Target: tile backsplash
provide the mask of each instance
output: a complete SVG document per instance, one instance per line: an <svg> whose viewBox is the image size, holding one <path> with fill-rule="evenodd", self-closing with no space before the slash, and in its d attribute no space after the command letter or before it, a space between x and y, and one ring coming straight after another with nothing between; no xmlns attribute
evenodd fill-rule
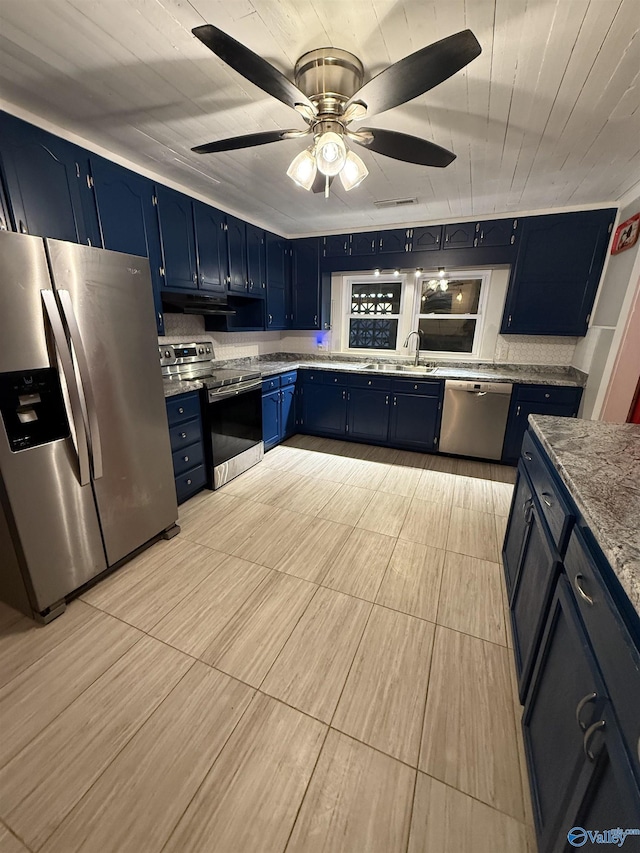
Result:
<svg viewBox="0 0 640 853"><path fill-rule="evenodd" d="M495 363L549 365L560 366L571 366L574 354L579 338L571 337L527 336L520 335L514 336L505 336L497 335L494 359Z"/></svg>
<svg viewBox="0 0 640 853"><path fill-rule="evenodd" d="M205 337L213 340L215 359L224 360L257 356L283 350L280 332L242 332L230 333L205 331L204 317L197 315L189 315L169 313L165 313L164 317L165 329L165 336L159 338L159 343L178 343L194 338L201 339Z"/></svg>

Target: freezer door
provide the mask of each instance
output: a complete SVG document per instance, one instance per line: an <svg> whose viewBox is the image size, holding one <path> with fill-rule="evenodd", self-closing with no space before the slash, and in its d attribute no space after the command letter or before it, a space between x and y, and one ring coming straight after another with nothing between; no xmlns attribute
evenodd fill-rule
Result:
<svg viewBox="0 0 640 853"><path fill-rule="evenodd" d="M42 612L107 567L91 484L81 487L78 450L72 434L82 437L82 423L75 430L69 392L64 395L64 415L53 399L46 401L45 392L55 396L59 381L51 382L51 367L57 367L58 360L44 306L43 293L52 293L43 239L0 231L0 373L3 378L3 410L0 419L0 510L4 517L3 525L12 535L1 537L0 566L19 566L33 611ZM48 435L47 429L33 431L33 418L48 418L53 411L58 422ZM24 439L14 433L9 435L18 405L25 425ZM0 571L0 599L6 578ZM32 387L46 377L46 386ZM66 357L70 366L70 355L67 349Z"/></svg>
<svg viewBox="0 0 640 853"><path fill-rule="evenodd" d="M52 275L63 315L71 334L77 366L81 372L92 442L94 488L109 566L113 565L175 522L177 518L177 504L162 382L158 359L156 326L148 259L58 241L46 240Z"/></svg>

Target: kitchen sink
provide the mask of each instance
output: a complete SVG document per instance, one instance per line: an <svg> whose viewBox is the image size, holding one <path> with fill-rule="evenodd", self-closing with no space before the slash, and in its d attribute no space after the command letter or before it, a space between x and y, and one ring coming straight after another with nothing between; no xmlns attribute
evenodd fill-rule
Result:
<svg viewBox="0 0 640 853"><path fill-rule="evenodd" d="M434 373L436 369L435 367L392 364L376 363L372 363L364 366L363 370L372 370L387 373L403 373L427 375Z"/></svg>

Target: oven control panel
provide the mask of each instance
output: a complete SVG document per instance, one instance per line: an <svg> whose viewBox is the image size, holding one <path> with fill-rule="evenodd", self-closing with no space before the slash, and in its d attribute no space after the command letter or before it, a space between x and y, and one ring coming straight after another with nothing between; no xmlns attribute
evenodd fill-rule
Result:
<svg viewBox="0 0 640 853"><path fill-rule="evenodd" d="M209 341L192 342L173 344L167 344L158 347L160 362L162 367L198 364L210 362L214 357L213 344Z"/></svg>

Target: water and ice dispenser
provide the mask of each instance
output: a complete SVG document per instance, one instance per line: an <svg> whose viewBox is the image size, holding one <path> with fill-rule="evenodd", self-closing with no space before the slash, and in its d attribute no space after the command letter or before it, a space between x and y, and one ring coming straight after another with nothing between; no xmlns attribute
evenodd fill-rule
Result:
<svg viewBox="0 0 640 853"><path fill-rule="evenodd" d="M11 450L15 452L27 449L68 437L70 432L64 405L60 380L57 370L50 368L45 368L32 371L0 373L0 412Z"/></svg>

